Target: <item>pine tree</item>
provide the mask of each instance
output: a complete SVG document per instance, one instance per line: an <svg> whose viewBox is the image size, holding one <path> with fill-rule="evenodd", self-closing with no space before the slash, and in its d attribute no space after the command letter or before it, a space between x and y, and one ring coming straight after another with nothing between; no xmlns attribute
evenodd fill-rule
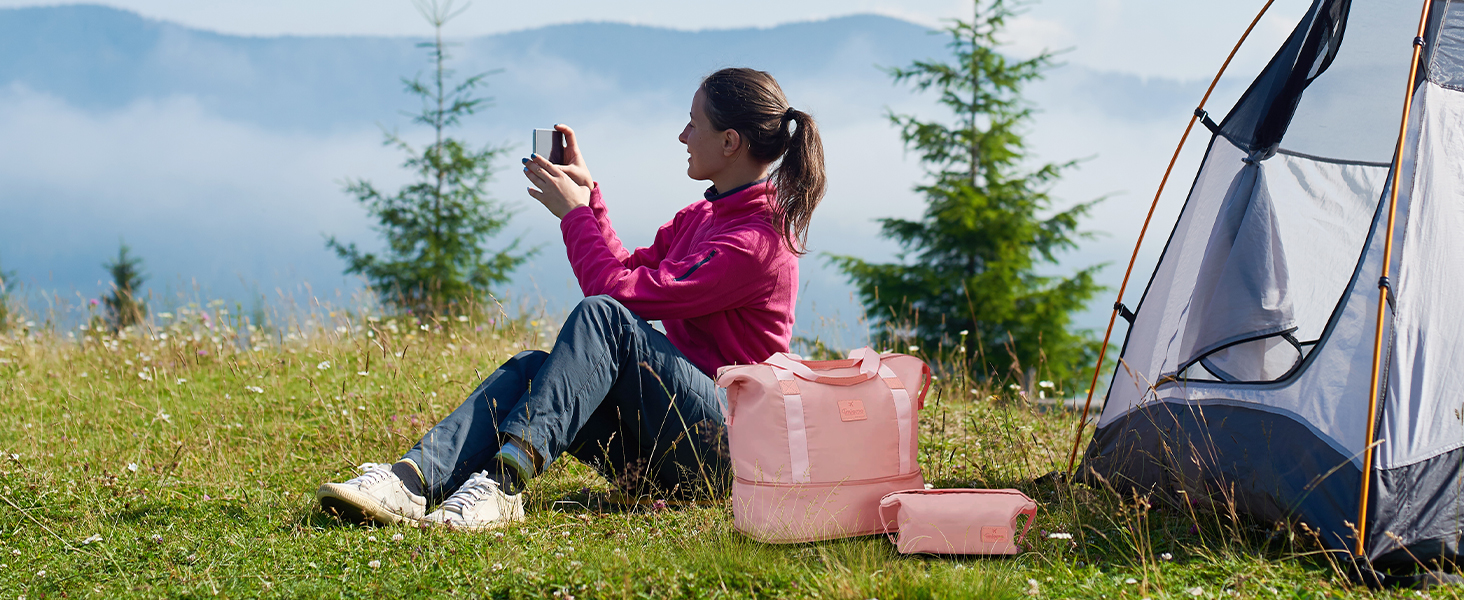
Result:
<svg viewBox="0 0 1464 600"><path fill-rule="evenodd" d="M12 312L12 294L18 289L19 279L16 271L7 271L0 267L0 334L9 331Z"/></svg>
<svg viewBox="0 0 1464 600"><path fill-rule="evenodd" d="M889 71L896 83L909 83L917 91L935 90L953 118L950 123L891 113L887 116L900 130L906 147L918 153L930 180L914 189L926 197L927 206L920 220L881 219L881 235L900 244L899 263L875 264L849 256L830 257L856 284L861 301L887 335L910 340L932 350L941 346L964 353L975 377L1001 380L1010 377L1029 387L1036 377L1074 383L1097 348L1087 334L1071 331L1072 314L1103 288L1093 281L1098 265L1063 278L1040 275L1037 268L1057 263L1059 253L1076 248L1079 221L1097 200L1051 214L1050 187L1074 162L1029 167L1022 132L1033 110L1021 97L1022 88L1054 63L1049 52L1026 60L1014 60L999 52L997 39L1015 11L1008 0L974 0L972 21L954 20L944 31L950 35L951 62L921 61Z"/></svg>
<svg viewBox="0 0 1464 600"><path fill-rule="evenodd" d="M142 271L142 259L131 255L130 247L121 243L117 259L102 264L107 269L112 279L112 292L103 297L107 322L113 331L118 331L142 322L147 314L146 303L137 297L145 277Z"/></svg>
<svg viewBox="0 0 1464 600"><path fill-rule="evenodd" d="M508 149L489 144L477 149L460 140L446 136L446 131L490 104L492 99L475 95L489 73L482 73L452 84L454 72L445 66L450 56L442 37L442 27L459 13L452 0L416 0L417 8L435 29L435 40L418 45L427 49L434 68L431 78L402 79L408 93L421 99L422 107L412 122L432 128L435 135L433 143L419 150L397 135L388 132L385 142L408 155L402 166L416 174L416 181L387 195L362 178L351 182L346 187L377 222L375 229L385 238L386 248L381 255L360 250L355 243L343 244L332 236L326 244L348 263L345 273L364 275L390 305L420 313L435 313L489 293L490 286L508 281L508 275L532 253L517 253L518 239L495 253L484 246L487 240L500 232L512 217L506 207L490 199L485 189L493 174L493 163Z"/></svg>

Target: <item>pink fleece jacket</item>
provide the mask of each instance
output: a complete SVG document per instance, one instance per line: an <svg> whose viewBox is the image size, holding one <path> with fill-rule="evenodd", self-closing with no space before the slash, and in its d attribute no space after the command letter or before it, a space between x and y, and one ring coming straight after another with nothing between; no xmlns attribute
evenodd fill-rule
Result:
<svg viewBox="0 0 1464 600"><path fill-rule="evenodd" d="M568 258L585 296L608 295L644 319L661 321L669 340L700 369L711 376L721 365L758 363L776 352L787 352L791 340L798 280L798 259L781 240L769 217L774 191L769 182L761 181L730 192L692 203L659 229L652 246L630 252L621 243L613 229L598 185L591 191L590 206L572 209L560 222Z"/></svg>

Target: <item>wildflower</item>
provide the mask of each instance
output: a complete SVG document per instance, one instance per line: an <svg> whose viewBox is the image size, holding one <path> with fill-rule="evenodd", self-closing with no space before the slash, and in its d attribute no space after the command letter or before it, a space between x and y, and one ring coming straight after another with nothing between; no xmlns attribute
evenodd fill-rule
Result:
<svg viewBox="0 0 1464 600"><path fill-rule="evenodd" d="M376 569L380 568L381 564L380 560L373 560L368 563L368 567L373 568L371 569Z"/></svg>
<svg viewBox="0 0 1464 600"><path fill-rule="evenodd" d="M1202 587L1194 587L1186 590L1191 596L1199 597L1204 593Z"/></svg>
<svg viewBox="0 0 1464 600"><path fill-rule="evenodd" d="M1048 535L1048 539L1058 539L1069 540L1073 537L1071 533L1063 533L1059 532L1057 533L1052 533Z"/></svg>
<svg viewBox="0 0 1464 600"><path fill-rule="evenodd" d="M468 322L469 318L465 315L459 315L456 319L460 322Z"/></svg>
<svg viewBox="0 0 1464 600"><path fill-rule="evenodd" d="M126 467L128 471L132 472L136 472L138 469L138 465L135 463L129 463Z"/></svg>
<svg viewBox="0 0 1464 600"><path fill-rule="evenodd" d="M1046 388L1055 388L1054 383L1050 381L1045 380L1039 382L1039 387Z"/></svg>
<svg viewBox="0 0 1464 600"><path fill-rule="evenodd" d="M197 355L200 356L207 356L209 351L201 349L197 351Z"/></svg>
<svg viewBox="0 0 1464 600"><path fill-rule="evenodd" d="M1165 552L1160 554L1159 559L1166 561L1170 561L1173 559L1173 555L1169 552Z"/></svg>
<svg viewBox="0 0 1464 600"><path fill-rule="evenodd" d="M395 542L399 542L404 540L404 536L400 533L395 533L390 539Z"/></svg>
<svg viewBox="0 0 1464 600"><path fill-rule="evenodd" d="M317 370L323 371L327 370L331 368L331 363L328 361L322 361L316 365Z"/></svg>
<svg viewBox="0 0 1464 600"><path fill-rule="evenodd" d="M186 384L188 380L184 378L179 378L177 379L176 380L176 385L181 385Z"/></svg>
<svg viewBox="0 0 1464 600"><path fill-rule="evenodd" d="M501 571L504 567L501 563L494 563L492 566L492 570L497 571Z"/></svg>
<svg viewBox="0 0 1464 600"><path fill-rule="evenodd" d="M99 305L99 300L95 298L89 300L89 304L94 307Z"/></svg>
<svg viewBox="0 0 1464 600"><path fill-rule="evenodd" d="M11 553L16 556L20 556L22 553L21 551L17 549L12 549Z"/></svg>
<svg viewBox="0 0 1464 600"><path fill-rule="evenodd" d="M164 421L171 424L171 415L165 412L159 411L155 420L159 419Z"/></svg>
<svg viewBox="0 0 1464 600"><path fill-rule="evenodd" d="M138 377L144 381L152 381L152 377L145 371L138 372Z"/></svg>
<svg viewBox="0 0 1464 600"><path fill-rule="evenodd" d="M662 499L657 499L653 501L653 506L655 510L667 510L667 503Z"/></svg>
<svg viewBox="0 0 1464 600"><path fill-rule="evenodd" d="M261 388L256 386L247 386L244 388L248 391L258 394L261 394L265 391Z"/></svg>
<svg viewBox="0 0 1464 600"><path fill-rule="evenodd" d="M912 346L908 346L907 351L912 353L916 352L920 349L919 346L911 345Z"/></svg>
<svg viewBox="0 0 1464 600"><path fill-rule="evenodd" d="M969 330L967 330L963 329L958 332L959 335L964 336L965 336L969 334Z"/></svg>
<svg viewBox="0 0 1464 600"><path fill-rule="evenodd" d="M367 409L363 406L359 406L358 405L357 410L363 411Z"/></svg>
<svg viewBox="0 0 1464 600"><path fill-rule="evenodd" d="M358 371L357 374L358 376L362 376L364 377L369 375L369 372L365 371Z"/></svg>
<svg viewBox="0 0 1464 600"><path fill-rule="evenodd" d="M1008 388L1015 391L1016 390L1020 390L1021 386L1020 385L1016 383L1011 383L1013 384L1009 384Z"/></svg>
<svg viewBox="0 0 1464 600"><path fill-rule="evenodd" d="M1137 583L1137 580L1134 578L1127 578L1124 582L1125 584L1132 585Z"/></svg>
<svg viewBox="0 0 1464 600"><path fill-rule="evenodd" d="M1034 579L1028 579L1027 582L1029 586L1027 593L1028 595L1035 596L1040 594L1040 587L1038 582Z"/></svg>
<svg viewBox="0 0 1464 600"><path fill-rule="evenodd" d="M94 534L81 541L82 545L89 545L89 544L103 541L102 536L98 534Z"/></svg>
<svg viewBox="0 0 1464 600"><path fill-rule="evenodd" d="M162 543L163 539L160 535L154 534L150 538L153 543L158 544Z"/></svg>
<svg viewBox="0 0 1464 600"><path fill-rule="evenodd" d="M9 455L10 460L18 462L20 460L21 456L22 455L15 453L13 453Z"/></svg>
<svg viewBox="0 0 1464 600"><path fill-rule="evenodd" d="M377 540L378 539L374 536L368 536L367 541L370 542L376 542Z"/></svg>

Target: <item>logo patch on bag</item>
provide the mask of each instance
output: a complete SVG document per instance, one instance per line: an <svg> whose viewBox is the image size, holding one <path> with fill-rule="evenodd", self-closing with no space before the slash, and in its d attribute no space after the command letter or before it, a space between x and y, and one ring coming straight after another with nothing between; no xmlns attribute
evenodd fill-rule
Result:
<svg viewBox="0 0 1464 600"><path fill-rule="evenodd" d="M1008 542L1010 535L1009 528L997 526L987 526L981 528L981 541L984 543L999 543Z"/></svg>
<svg viewBox="0 0 1464 600"><path fill-rule="evenodd" d="M863 403L859 400L837 401L841 420L845 422L867 420L867 415Z"/></svg>

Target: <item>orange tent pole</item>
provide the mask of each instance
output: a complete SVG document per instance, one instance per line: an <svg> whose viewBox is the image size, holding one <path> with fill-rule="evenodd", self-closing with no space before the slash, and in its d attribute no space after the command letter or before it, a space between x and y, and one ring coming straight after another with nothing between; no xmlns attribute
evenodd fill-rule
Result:
<svg viewBox="0 0 1464 600"><path fill-rule="evenodd" d="M1195 123L1200 117L1202 110L1223 74L1242 45L1275 0L1268 0L1247 28L1227 57L1209 86L1195 112L1191 117L1165 171L1145 219L1126 270L1109 320L1088 392L1086 401L1078 425L1070 456L1069 466L1067 471L1070 476L1075 468L1076 456L1088 415L1099 375L1101 370L1122 299L1130 279L1141 246L1160 198L1183 147Z"/></svg>
<svg viewBox="0 0 1464 600"><path fill-rule="evenodd" d="M1415 38L1399 132L1391 174L1388 216L1381 277L1379 281L1379 295L1368 407L1364 456L1357 526L1357 540L1355 554L1360 557L1365 556L1365 546L1371 477L1373 468L1376 418L1379 390L1384 324L1390 287L1388 280L1391 263L1401 161L1410 115L1415 81L1418 73L1418 65L1422 50L1431 0L1424 0Z"/></svg>

